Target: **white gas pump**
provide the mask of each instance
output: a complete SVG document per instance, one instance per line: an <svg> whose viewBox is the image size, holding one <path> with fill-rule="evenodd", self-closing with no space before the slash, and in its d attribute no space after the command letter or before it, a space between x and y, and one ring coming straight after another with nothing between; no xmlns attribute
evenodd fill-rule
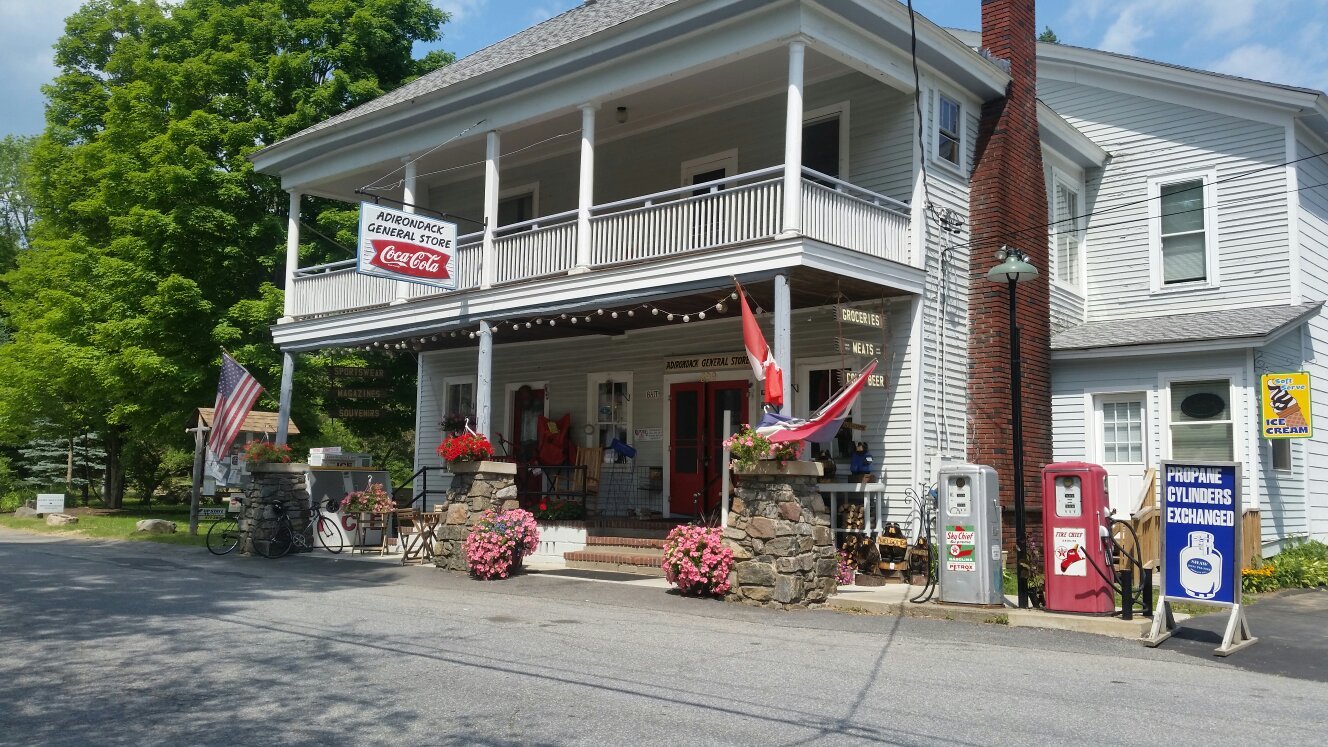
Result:
<svg viewBox="0 0 1328 747"><path fill-rule="evenodd" d="M990 466L970 464L951 464L941 467L938 473L938 506L936 522L937 560L940 601L950 603L984 605L1004 605L1001 562L1002 536L997 472Z"/></svg>

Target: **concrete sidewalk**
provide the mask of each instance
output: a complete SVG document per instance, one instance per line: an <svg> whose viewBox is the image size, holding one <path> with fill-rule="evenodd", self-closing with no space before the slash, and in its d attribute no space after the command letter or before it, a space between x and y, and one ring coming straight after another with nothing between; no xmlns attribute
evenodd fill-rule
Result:
<svg viewBox="0 0 1328 747"><path fill-rule="evenodd" d="M1151 624L1151 619L1137 616L1130 622L1116 617L1104 617L1055 613L1031 609L1017 609L1014 597L1006 597L1007 605L1004 609L940 603L935 600L917 604L909 601L924 591L922 587L904 584L887 584L882 586L840 586L838 594L830 598L828 607L842 611L871 613L909 617L923 617L981 623L1080 632L1129 639L1139 639L1147 633ZM1176 615L1178 620L1185 619L1184 615Z"/></svg>

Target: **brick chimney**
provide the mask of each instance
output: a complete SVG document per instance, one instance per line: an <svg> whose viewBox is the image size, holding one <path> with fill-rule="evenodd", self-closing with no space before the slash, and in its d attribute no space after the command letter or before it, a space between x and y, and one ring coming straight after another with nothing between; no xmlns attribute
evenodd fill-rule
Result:
<svg viewBox="0 0 1328 747"><path fill-rule="evenodd" d="M1021 335L1021 382L1025 496L1028 536L1041 545L1040 469L1051 460L1051 435L1049 321L1049 243L1045 227L1048 213L1036 109L1037 91L1035 0L982 0L982 44L994 57L1009 61L1012 80L1005 97L987 102L982 110L970 196L971 232L969 374L970 429L967 458L972 462L992 465L999 472L1007 547L1013 545L1013 440L1007 285L990 282L985 273L996 264L995 253L1003 244L1023 251L1039 272L1039 278L1016 285L1016 315Z"/></svg>

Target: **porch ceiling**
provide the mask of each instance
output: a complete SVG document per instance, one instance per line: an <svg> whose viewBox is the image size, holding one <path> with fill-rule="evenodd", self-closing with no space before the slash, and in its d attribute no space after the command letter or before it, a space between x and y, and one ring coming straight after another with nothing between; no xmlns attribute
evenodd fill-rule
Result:
<svg viewBox="0 0 1328 747"><path fill-rule="evenodd" d="M600 102L596 131L597 145L632 137L711 111L719 110L786 93L788 60L786 48L777 47L727 61L720 67L665 80L651 86L621 92ZM579 150L581 117L578 109L568 108L502 131L502 171ZM486 125L479 125L458 139L420 157L416 160L418 193L426 196L430 187L467 179L482 178L486 148ZM400 161L391 161L300 187L303 192L355 204L365 198L354 191L372 183L391 188L374 190L385 198L400 199L403 170ZM855 71L809 46L806 56L806 82L810 93L817 84ZM617 107L627 107L627 123L616 122ZM439 133L440 144L458 133ZM468 224L460 226L463 234L478 229ZM481 111L474 116L476 124L485 117Z"/></svg>
<svg viewBox="0 0 1328 747"><path fill-rule="evenodd" d="M729 297L734 285L730 282L707 289L680 294L645 294L615 303L591 306L568 304L532 314L527 313L491 321L498 328L493 341L500 345L591 336L618 336L630 331L682 324L679 318L685 314L692 315L694 324L700 322L695 316L698 311L706 310L706 322L721 319L737 320L740 316L739 304ZM791 304L794 310L827 306L838 302L859 303L907 295L904 291L807 267L788 269ZM385 336L381 341L393 343L406 341L414 351L446 350L478 346L468 335L474 325L458 328L457 324L442 324L437 331L413 332L409 337ZM773 273L739 276L755 312L770 311L774 308ZM573 324L562 318L563 314L591 319ZM715 304L722 300L727 310L722 313L714 311ZM558 321L556 326L535 323L536 319ZM650 314L649 307L660 308L660 315ZM674 313L675 321L667 321L665 313ZM629 309L636 311L631 318L624 312ZM610 314L614 311L620 312L615 320Z"/></svg>

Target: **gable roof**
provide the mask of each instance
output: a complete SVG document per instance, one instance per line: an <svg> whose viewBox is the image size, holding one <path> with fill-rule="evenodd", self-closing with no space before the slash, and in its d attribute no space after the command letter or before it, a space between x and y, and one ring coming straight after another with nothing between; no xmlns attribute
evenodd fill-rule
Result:
<svg viewBox="0 0 1328 747"><path fill-rule="evenodd" d="M277 427L278 413L263 411L250 411L246 416L241 428L241 432L272 434L276 433ZM191 423L195 423L201 418L202 425L210 427L215 419L215 408L199 407ZM293 420L288 423L288 434L293 435L301 433Z"/></svg>
<svg viewBox="0 0 1328 747"><path fill-rule="evenodd" d="M1068 329L1052 335L1051 346L1052 351L1083 351L1110 348L1219 341L1226 347L1245 347L1262 345L1315 313L1323 306L1323 301L1293 305L1266 306L1180 314L1090 323Z"/></svg>

